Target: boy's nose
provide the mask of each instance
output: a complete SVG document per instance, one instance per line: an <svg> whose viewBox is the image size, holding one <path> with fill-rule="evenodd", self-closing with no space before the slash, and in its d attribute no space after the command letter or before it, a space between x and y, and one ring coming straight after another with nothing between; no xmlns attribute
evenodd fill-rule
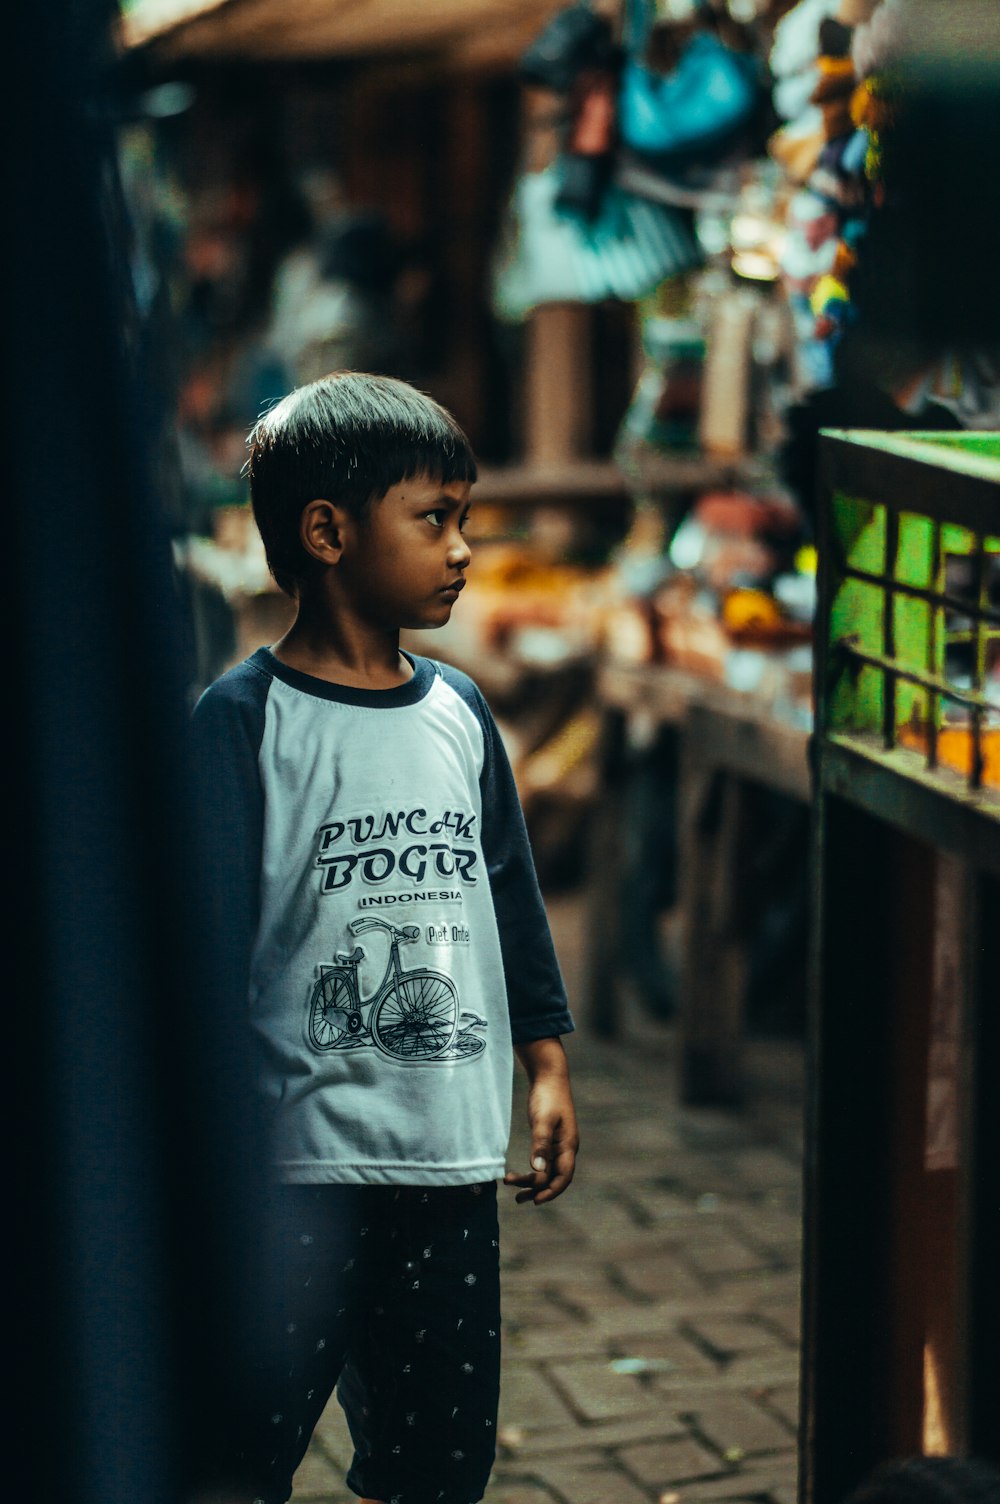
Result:
<svg viewBox="0 0 1000 1504"><path fill-rule="evenodd" d="M458 534L449 547L448 561L451 566L457 568L465 568L471 560L471 549L463 535Z"/></svg>

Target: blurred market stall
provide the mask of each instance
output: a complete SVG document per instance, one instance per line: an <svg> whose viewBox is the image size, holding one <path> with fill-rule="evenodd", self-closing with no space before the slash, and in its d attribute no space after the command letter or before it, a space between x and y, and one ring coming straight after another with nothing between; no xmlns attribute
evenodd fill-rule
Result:
<svg viewBox="0 0 1000 1504"><path fill-rule="evenodd" d="M987 6L956 6L944 39L925 0L605 0L565 5L517 0L327 3L305 0L170 4L139 0L125 9L121 36L148 95L188 93L131 140L135 183L163 173L177 258L171 287L185 332L177 406L187 485L175 546L196 610L196 687L282 629L292 608L269 579L240 478L245 432L261 408L290 386L336 366L366 366L411 378L456 412L484 461L474 512L474 587L425 650L468 667L490 696L508 739L545 882L591 881L591 1022L611 1032L631 1004L680 1020L686 1092L692 1099L738 1101L744 1027L802 1031L805 988L816 451L821 427L984 429L998 423L997 326L989 319L991 210L975 187L989 179L989 91L971 71L970 37L989 37ZM936 83L961 64L961 104L935 110Z"/></svg>

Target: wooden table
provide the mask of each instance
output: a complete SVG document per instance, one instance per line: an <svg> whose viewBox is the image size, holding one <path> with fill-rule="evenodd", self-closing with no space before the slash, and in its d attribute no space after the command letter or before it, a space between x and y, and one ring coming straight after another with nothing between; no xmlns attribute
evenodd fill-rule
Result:
<svg viewBox="0 0 1000 1504"><path fill-rule="evenodd" d="M606 663L598 672L596 694L603 711L602 795L593 830L588 1015L596 1032L613 1035L618 1023L617 981L620 962L618 927L613 916L621 910L623 874L623 825L628 729L645 719L648 728L673 728L680 742L678 795L679 901L683 935L678 1011L682 1097L688 1103L734 1104L742 1098L741 1058L750 933L746 901L753 801L761 787L807 803L811 796L807 731L775 719L755 697L674 669Z"/></svg>

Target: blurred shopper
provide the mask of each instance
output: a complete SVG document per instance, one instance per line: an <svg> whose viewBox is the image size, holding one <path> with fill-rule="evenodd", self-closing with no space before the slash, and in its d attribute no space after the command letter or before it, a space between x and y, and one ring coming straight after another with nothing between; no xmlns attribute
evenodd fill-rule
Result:
<svg viewBox="0 0 1000 1504"><path fill-rule="evenodd" d="M350 207L344 202L333 173L306 174L302 187L314 221L309 239L291 250L276 269L269 322L262 339L265 347L285 370L288 384L303 385L334 370L354 369L396 376L404 369L405 354L394 314L395 290L402 263L384 216L378 211Z"/></svg>
<svg viewBox="0 0 1000 1504"><path fill-rule="evenodd" d="M886 1463L875 1469L849 1497L844 1504L1000 1504L1000 1471L990 1463L978 1459L941 1456L911 1456Z"/></svg>
<svg viewBox="0 0 1000 1504"><path fill-rule="evenodd" d="M561 1035L572 1028L512 777L495 725L476 686L459 671L399 651L399 630L444 626L463 586L470 555L463 533L476 466L465 436L439 406L399 380L344 373L296 390L260 420L251 437L249 471L254 511L276 581L297 603L297 619L287 635L220 678L199 701L194 724L208 802L214 881L244 910L232 933L244 960L272 1176L263 1288L248 1294L260 1327L250 1397L233 1435L224 1436L219 1474L249 1504L282 1504L334 1385L356 1444L348 1485L362 1497L401 1504L467 1504L482 1497L494 1458L500 1358L496 1178L503 1176L510 1115L512 1044L530 1080L531 1169L503 1177L521 1202L551 1202L572 1180L578 1137Z"/></svg>

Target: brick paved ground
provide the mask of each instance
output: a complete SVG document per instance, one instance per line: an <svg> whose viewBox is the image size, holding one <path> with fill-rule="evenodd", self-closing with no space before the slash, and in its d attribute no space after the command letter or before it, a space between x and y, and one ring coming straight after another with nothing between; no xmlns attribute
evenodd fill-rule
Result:
<svg viewBox="0 0 1000 1504"><path fill-rule="evenodd" d="M505 1290L503 1391L498 1458L486 1504L695 1504L745 1500L760 1504L795 1504L801 1120L801 1053L793 1044L757 1043L749 1052L750 1107L741 1114L679 1108L674 1087L673 1030L644 1021L629 1010L625 1041L608 1046L580 1031L569 1041L584 1141L577 1181L560 1202L537 1210L504 1201L501 1219ZM353 1498L341 1484L350 1450L338 1406L332 1402L296 1479L295 1502L345 1504ZM572 999L579 987L581 905L558 899L549 908ZM522 1095L518 1092L511 1163L527 1162Z"/></svg>

